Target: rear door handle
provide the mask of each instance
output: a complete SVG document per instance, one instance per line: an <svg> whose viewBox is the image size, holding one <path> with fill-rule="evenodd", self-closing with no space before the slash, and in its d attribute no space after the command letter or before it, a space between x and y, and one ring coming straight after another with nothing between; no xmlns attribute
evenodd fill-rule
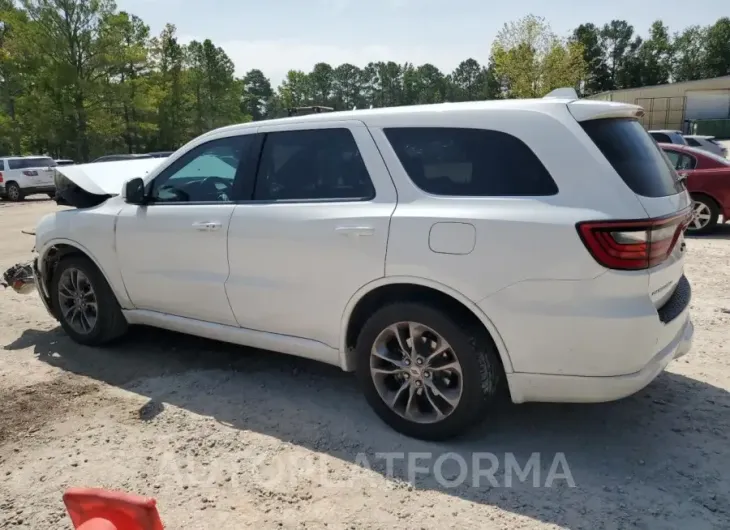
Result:
<svg viewBox="0 0 730 530"><path fill-rule="evenodd" d="M353 237L368 236L372 236L374 233L374 227L366 227L360 226L358 227L340 227L336 228L336 232L341 235Z"/></svg>
<svg viewBox="0 0 730 530"><path fill-rule="evenodd" d="M204 222L196 222L192 225L196 230L201 231L214 231L219 230L222 226L220 222L213 222L208 221Z"/></svg>

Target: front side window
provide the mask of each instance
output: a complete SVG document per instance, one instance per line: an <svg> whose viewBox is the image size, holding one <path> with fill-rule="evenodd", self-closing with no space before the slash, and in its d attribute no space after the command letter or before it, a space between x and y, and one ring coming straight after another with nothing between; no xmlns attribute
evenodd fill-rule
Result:
<svg viewBox="0 0 730 530"><path fill-rule="evenodd" d="M227 202L233 200L233 189L238 167L252 145L254 135L243 135L214 140L195 148L178 160L155 179L152 184L151 197L153 203L186 202Z"/></svg>
<svg viewBox="0 0 730 530"><path fill-rule="evenodd" d="M302 130L267 133L261 156L253 199L262 201L331 200L367 200L374 197L375 190L352 133L346 128Z"/></svg>
<svg viewBox="0 0 730 530"><path fill-rule="evenodd" d="M548 196L557 194L558 188L552 177L535 154L524 142L512 135L495 130L438 127L428 128L385 128L384 132L406 172L417 187L427 193L437 195L475 197L536 196Z"/></svg>

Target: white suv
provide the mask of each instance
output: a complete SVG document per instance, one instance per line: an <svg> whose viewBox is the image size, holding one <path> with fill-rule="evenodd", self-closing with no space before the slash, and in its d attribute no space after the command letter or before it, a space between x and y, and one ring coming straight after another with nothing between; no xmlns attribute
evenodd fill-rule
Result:
<svg viewBox="0 0 730 530"><path fill-rule="evenodd" d="M29 156L27 157L16 157L0 158L0 197L13 201L19 201L28 195L43 193L51 197L55 196L54 176L56 163L51 157Z"/></svg>
<svg viewBox="0 0 730 530"><path fill-rule="evenodd" d="M681 181L636 117L641 108L619 103L554 98L432 105L317 114L220 128L193 140L155 168L147 160L59 168L67 177L58 190L72 202L87 190L97 194L90 207L57 212L43 218L37 228L35 270L44 303L74 341L95 346L122 336L129 325L143 324L313 359L356 372L369 404L390 426L411 436L433 439L453 436L485 416L485 408L503 391L514 401L600 402L628 396L650 383L671 361L689 350L693 333L689 312L690 286L683 273L685 246L683 235L692 202Z"/></svg>

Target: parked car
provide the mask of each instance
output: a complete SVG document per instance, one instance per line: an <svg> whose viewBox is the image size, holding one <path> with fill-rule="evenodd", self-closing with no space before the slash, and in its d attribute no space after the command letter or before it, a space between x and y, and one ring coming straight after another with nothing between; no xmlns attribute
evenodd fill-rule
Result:
<svg viewBox="0 0 730 530"><path fill-rule="evenodd" d="M55 195L54 176L53 168L57 165L52 158L43 156L27 156L25 157L12 157L0 158L0 198L12 201L21 201L28 195L43 193L51 197Z"/></svg>
<svg viewBox="0 0 730 530"><path fill-rule="evenodd" d="M170 156L175 152L173 151L160 151L158 152L153 152L147 153L147 155L153 158L166 158Z"/></svg>
<svg viewBox="0 0 730 530"><path fill-rule="evenodd" d="M712 136L692 135L685 135L684 137L690 147L694 147L702 150L707 151L727 159L728 151L726 147L725 147Z"/></svg>
<svg viewBox="0 0 730 530"><path fill-rule="evenodd" d="M730 221L730 160L712 153L688 146L679 146L672 144L661 144L662 149L669 159L674 168L686 177L687 188L691 195L693 202L693 218L687 229L688 233L702 234L712 232L716 227L721 214L724 223Z"/></svg>
<svg viewBox="0 0 730 530"><path fill-rule="evenodd" d="M684 137L681 131L673 130L650 130L649 133L658 143L668 143L682 145L687 145L687 142Z"/></svg>
<svg viewBox="0 0 730 530"><path fill-rule="evenodd" d="M56 161L55 159L56 165L56 166L60 166L73 165L77 162L74 161L69 159L57 159Z"/></svg>
<svg viewBox="0 0 730 530"><path fill-rule="evenodd" d="M149 155L145 154L114 154L112 155L106 155L98 158L93 161L93 163L108 162L114 161L129 160L133 160L143 158L153 158Z"/></svg>
<svg viewBox="0 0 730 530"><path fill-rule="evenodd" d="M683 273L686 248L683 237L692 202L678 175L638 121L640 106L553 96L543 100L505 100L320 113L228 127L204 134L145 174L140 161L128 162L124 184L99 165L58 168L70 185L58 187L60 195L95 197L92 208L68 209L45 216L37 226L34 269L43 302L73 341L98 346L122 336L130 325L143 324L322 361L355 372L368 402L382 419L403 434L437 440L456 435L484 417L502 391L514 402L599 402L623 398L646 386L674 359L689 351L694 331L689 312L691 288Z"/></svg>

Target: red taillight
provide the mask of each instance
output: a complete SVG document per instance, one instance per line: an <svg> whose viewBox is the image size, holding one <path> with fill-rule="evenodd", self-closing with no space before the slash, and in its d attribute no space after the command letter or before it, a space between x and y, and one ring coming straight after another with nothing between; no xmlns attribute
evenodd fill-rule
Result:
<svg viewBox="0 0 730 530"><path fill-rule="evenodd" d="M25 176L36 176L38 175L37 171L31 170L22 171Z"/></svg>
<svg viewBox="0 0 730 530"><path fill-rule="evenodd" d="M578 231L586 247L599 264L611 269L626 270L637 270L646 269L660 264L670 256L681 234L686 228L690 219L690 209L669 217L641 220L593 221L577 223Z"/></svg>

